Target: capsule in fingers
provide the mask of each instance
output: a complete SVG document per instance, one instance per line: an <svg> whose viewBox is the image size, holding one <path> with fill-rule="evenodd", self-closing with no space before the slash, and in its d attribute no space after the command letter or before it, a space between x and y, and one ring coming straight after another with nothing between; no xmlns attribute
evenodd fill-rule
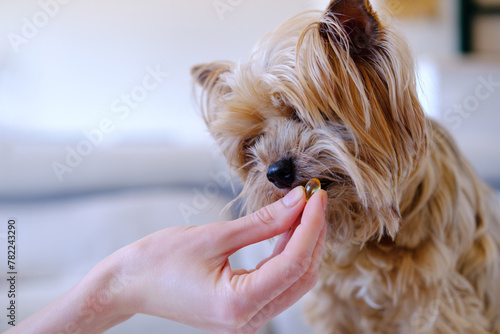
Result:
<svg viewBox="0 0 500 334"><path fill-rule="evenodd" d="M309 180L305 187L306 197L306 203L310 198L317 190L321 189L321 185L320 181L316 178L313 178Z"/></svg>

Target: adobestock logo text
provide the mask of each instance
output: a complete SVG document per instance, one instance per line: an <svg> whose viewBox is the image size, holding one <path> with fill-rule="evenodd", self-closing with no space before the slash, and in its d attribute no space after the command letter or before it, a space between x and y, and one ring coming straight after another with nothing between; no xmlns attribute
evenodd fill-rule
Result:
<svg viewBox="0 0 500 334"><path fill-rule="evenodd" d="M25 45L39 34L40 30L47 26L51 20L59 14L62 6L69 4L72 0L41 0L38 2L40 9L34 13L31 17L22 17L22 24L19 33L13 32L8 33L7 37L13 49L17 53L20 49L20 47Z"/></svg>

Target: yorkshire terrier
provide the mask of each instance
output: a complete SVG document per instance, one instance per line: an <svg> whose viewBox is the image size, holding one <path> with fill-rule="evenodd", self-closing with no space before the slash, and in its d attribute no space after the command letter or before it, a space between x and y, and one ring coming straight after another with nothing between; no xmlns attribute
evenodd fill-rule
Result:
<svg viewBox="0 0 500 334"><path fill-rule="evenodd" d="M259 42L246 63L214 62L193 67L192 74L200 85L203 114L210 133L241 180L247 211L253 211L279 199L296 186L303 185L311 178L318 178L328 193L327 217L329 228L326 248L314 297L306 309L306 315L318 333L451 333L500 333L500 204L497 197L476 175L449 135L441 125L425 116L417 96L414 61L407 45L392 25L374 12L368 0L333 0L325 12L307 12L290 19Z"/></svg>

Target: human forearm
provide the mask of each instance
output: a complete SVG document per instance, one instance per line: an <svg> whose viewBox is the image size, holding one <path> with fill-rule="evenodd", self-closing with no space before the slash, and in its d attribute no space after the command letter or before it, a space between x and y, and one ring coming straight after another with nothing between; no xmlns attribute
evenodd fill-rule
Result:
<svg viewBox="0 0 500 334"><path fill-rule="evenodd" d="M101 262L78 283L63 295L39 311L6 332L10 334L19 333L53 334L102 333L108 329L130 318L134 314L125 314L119 306L121 293L126 289L126 282L118 280L120 269L120 262L119 255L115 254Z"/></svg>

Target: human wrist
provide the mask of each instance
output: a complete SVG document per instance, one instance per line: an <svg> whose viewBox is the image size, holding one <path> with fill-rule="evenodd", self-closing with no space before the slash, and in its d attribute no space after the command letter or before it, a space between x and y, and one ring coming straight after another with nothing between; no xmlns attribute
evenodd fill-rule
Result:
<svg viewBox="0 0 500 334"><path fill-rule="evenodd" d="M114 326L130 318L135 314L130 308L126 307L125 296L130 282L123 277L124 259L120 251L105 259L93 268L73 289L76 296L77 305L75 305L78 315L75 319L75 323L74 327L81 330L86 333L101 333Z"/></svg>

